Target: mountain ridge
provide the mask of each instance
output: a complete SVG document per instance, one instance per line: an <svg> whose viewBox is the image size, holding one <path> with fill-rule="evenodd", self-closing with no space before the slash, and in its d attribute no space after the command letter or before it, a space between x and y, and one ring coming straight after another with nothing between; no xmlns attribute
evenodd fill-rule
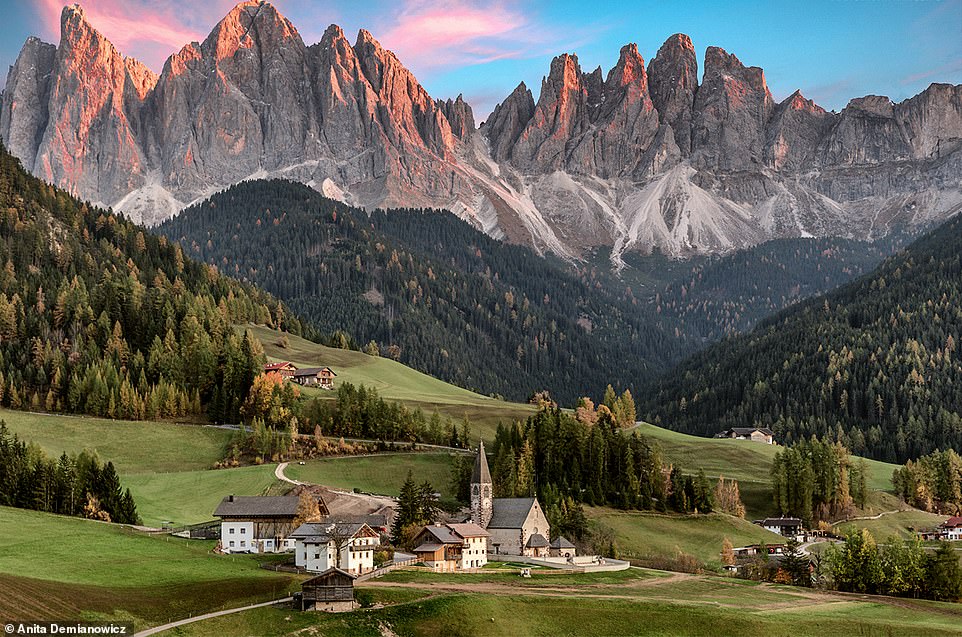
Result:
<svg viewBox="0 0 962 637"><path fill-rule="evenodd" d="M673 34L647 64L633 43L623 46L614 68L583 73L574 54L556 56L536 98L522 82L478 129L465 99L434 99L394 54L362 28L353 46L338 26L331 25L318 43L306 46L295 26L268 2L249 0L235 6L202 43L190 43L168 59L159 77L131 58L124 58L87 20L79 5L64 7L59 47L28 39L10 73L0 109L0 137L33 173L88 199L108 204L138 220L154 224L234 183L256 176L295 179L343 202L365 208L418 207L446 208L494 237L577 260L593 246L612 246L612 264L618 268L625 250L679 255L726 252L782 237L826 236L871 239L945 219L962 207L962 86L936 84L898 105L878 95L854 99L839 113L827 112L797 92L775 104L760 67L746 66L735 56L717 47L706 48L704 78L699 85L696 49L685 34Z"/></svg>

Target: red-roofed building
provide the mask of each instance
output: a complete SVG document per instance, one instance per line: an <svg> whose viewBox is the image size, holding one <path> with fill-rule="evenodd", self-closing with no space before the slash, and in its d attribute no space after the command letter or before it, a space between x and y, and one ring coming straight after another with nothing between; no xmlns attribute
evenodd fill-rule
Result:
<svg viewBox="0 0 962 637"><path fill-rule="evenodd" d="M287 379L292 379L297 371L297 367L293 363L285 361L286 362L269 363L264 365L263 369L264 373L276 373Z"/></svg>
<svg viewBox="0 0 962 637"><path fill-rule="evenodd" d="M962 516L955 516L950 518L941 524L940 527L942 539L952 541L957 541L962 540Z"/></svg>

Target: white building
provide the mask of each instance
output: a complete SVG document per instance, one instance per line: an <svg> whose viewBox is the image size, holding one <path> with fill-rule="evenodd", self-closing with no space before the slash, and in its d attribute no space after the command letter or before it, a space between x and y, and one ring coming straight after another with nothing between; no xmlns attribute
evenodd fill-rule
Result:
<svg viewBox="0 0 962 637"><path fill-rule="evenodd" d="M297 496L237 496L231 495L224 498L214 512L214 516L221 518L221 540L222 550L227 553L273 553L294 550L294 541L289 537L292 530L299 500Z"/></svg>
<svg viewBox="0 0 962 637"><path fill-rule="evenodd" d="M295 565L308 571L323 573L334 567L355 576L374 570L373 557L381 542L378 533L365 523L339 522L328 521L302 524L290 536L295 542Z"/></svg>

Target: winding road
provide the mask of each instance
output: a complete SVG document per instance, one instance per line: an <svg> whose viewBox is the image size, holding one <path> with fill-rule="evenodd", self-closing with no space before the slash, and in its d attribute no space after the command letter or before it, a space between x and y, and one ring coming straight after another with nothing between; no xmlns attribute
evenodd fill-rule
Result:
<svg viewBox="0 0 962 637"><path fill-rule="evenodd" d="M136 632L134 637L146 637L156 634L181 626L196 622L231 614L292 601L293 597L287 597L276 600L230 609L209 613L153 627L137 633Z"/></svg>

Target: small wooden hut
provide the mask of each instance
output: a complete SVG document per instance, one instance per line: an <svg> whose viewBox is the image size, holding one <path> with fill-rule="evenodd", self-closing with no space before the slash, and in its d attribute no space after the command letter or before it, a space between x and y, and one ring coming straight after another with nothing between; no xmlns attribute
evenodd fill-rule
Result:
<svg viewBox="0 0 962 637"><path fill-rule="evenodd" d="M354 598L354 576L337 568L332 568L302 583L301 604L301 609L331 612L341 612L353 610L356 606Z"/></svg>

